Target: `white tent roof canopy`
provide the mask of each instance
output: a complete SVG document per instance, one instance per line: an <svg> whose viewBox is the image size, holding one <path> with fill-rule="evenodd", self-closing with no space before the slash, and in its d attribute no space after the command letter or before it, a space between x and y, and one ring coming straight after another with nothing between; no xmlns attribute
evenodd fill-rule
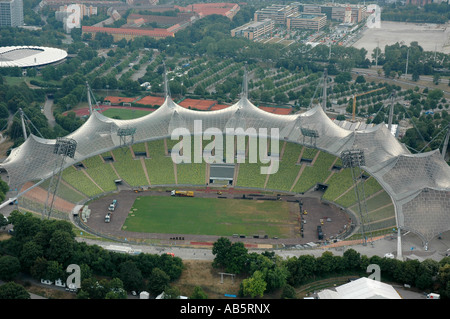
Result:
<svg viewBox="0 0 450 319"><path fill-rule="evenodd" d="M257 129L266 128L269 133L272 128L278 128L280 140L311 146L310 138L302 134L309 130L317 134L313 147L337 156L346 150L359 149L364 151L366 165L362 168L374 177L392 198L396 213L397 226L415 232L426 242L443 232L450 230L450 168L440 155L438 150L421 154L413 154L391 134L383 123L362 131L350 131L336 125L325 113L319 105L301 114L287 115L278 115L266 112L253 105L244 94L236 104L221 110L205 112L186 109L178 105L167 95L164 104L155 111L143 117L130 120L111 119L95 111L80 128L66 137L73 139L78 143L74 159L67 158L64 168L88 158L121 147L121 140L117 134L117 130L131 127L135 128L134 143L139 143L169 137L175 128L183 127L194 133L194 121L201 120L203 132L209 128L217 128L223 132L228 128ZM60 157L51 152L56 141L44 139L31 135L22 145L12 151L9 156L0 166L8 172L10 189L19 188L28 181L50 178Z"/></svg>

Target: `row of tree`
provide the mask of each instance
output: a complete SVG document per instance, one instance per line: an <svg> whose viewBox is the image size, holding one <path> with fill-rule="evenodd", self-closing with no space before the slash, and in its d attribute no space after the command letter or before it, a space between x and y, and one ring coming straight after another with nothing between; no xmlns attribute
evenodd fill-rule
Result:
<svg viewBox="0 0 450 319"><path fill-rule="evenodd" d="M407 22L422 23L436 23L443 24L447 22L450 18L450 7L447 2L443 1L439 3L429 3L424 5L423 7L412 4L406 5L397 4L397 2L387 5L383 7L383 12L381 16L382 20L391 21Z"/></svg>
<svg viewBox="0 0 450 319"><path fill-rule="evenodd" d="M64 283L69 275L66 271L68 265L73 264L79 265L81 270L81 288L77 293L77 298L89 299L120 298L126 298L128 291L140 291L145 290L155 296L166 290L170 291L170 283L179 278L183 269L183 264L180 258L165 254L159 255L142 253L138 255L132 255L108 251L99 246L76 241L71 223L59 220L43 220L28 213L23 214L18 211L13 211L7 220L13 225L14 236L7 240L0 242L0 280L12 281L21 273L29 274L36 280L46 279L52 281L61 279Z"/></svg>
<svg viewBox="0 0 450 319"><path fill-rule="evenodd" d="M400 76L406 73L411 74L413 81L418 81L421 75L439 75L438 70L450 69L450 59L448 55L443 53L426 51L415 41L408 45L397 43L391 45L386 45L383 53L378 52L378 65L382 65L385 76L390 77ZM377 56L377 47L374 51L372 56Z"/></svg>
<svg viewBox="0 0 450 319"><path fill-rule="evenodd" d="M392 282L414 286L422 290L439 291L443 298L450 298L450 257L445 257L439 262L431 259L427 259L421 262L414 260L402 261L378 256L368 257L359 253L353 249L347 249L342 256L334 256L331 252L327 251L317 258L311 255L305 255L283 259L272 252L250 253L241 242L232 243L229 239L222 237L214 243L212 252L215 256L213 266L235 274L242 274L249 276L241 282L239 294L243 297L261 297L265 294L281 290L283 298L295 298L295 292L294 288L318 280L332 276L348 275L367 276L366 272L368 265L375 264L380 266L382 280Z"/></svg>

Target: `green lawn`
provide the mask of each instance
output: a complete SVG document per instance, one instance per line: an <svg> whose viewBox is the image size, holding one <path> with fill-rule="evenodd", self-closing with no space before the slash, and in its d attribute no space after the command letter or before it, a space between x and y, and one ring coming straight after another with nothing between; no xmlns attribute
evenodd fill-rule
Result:
<svg viewBox="0 0 450 319"><path fill-rule="evenodd" d="M262 201L233 199L172 197L158 196L147 196L136 199L131 211L123 227L128 231L143 232L210 235L227 236L234 234L244 234L248 236L255 234L287 238L292 227L289 223L289 203L278 201Z"/></svg>

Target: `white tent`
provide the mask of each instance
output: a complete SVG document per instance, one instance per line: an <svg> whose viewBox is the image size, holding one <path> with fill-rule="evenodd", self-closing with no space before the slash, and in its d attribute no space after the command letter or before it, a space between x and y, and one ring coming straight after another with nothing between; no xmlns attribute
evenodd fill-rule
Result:
<svg viewBox="0 0 450 319"><path fill-rule="evenodd" d="M391 285L364 277L351 282L335 288L335 291L327 289L318 293L319 299L401 299L401 296L397 292Z"/></svg>

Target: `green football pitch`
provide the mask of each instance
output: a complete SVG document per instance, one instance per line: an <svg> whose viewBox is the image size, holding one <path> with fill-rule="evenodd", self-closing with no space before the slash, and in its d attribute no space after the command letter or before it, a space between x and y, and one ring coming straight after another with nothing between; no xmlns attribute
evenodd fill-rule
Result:
<svg viewBox="0 0 450 319"><path fill-rule="evenodd" d="M290 217L289 208L291 203L280 201L207 198L199 198L156 196L144 196L136 199L123 226L123 230L137 232L186 234L229 236L235 234L251 236L256 234L262 236L267 235L271 237L276 236L280 238L292 237L291 233L295 225L295 218Z"/></svg>

